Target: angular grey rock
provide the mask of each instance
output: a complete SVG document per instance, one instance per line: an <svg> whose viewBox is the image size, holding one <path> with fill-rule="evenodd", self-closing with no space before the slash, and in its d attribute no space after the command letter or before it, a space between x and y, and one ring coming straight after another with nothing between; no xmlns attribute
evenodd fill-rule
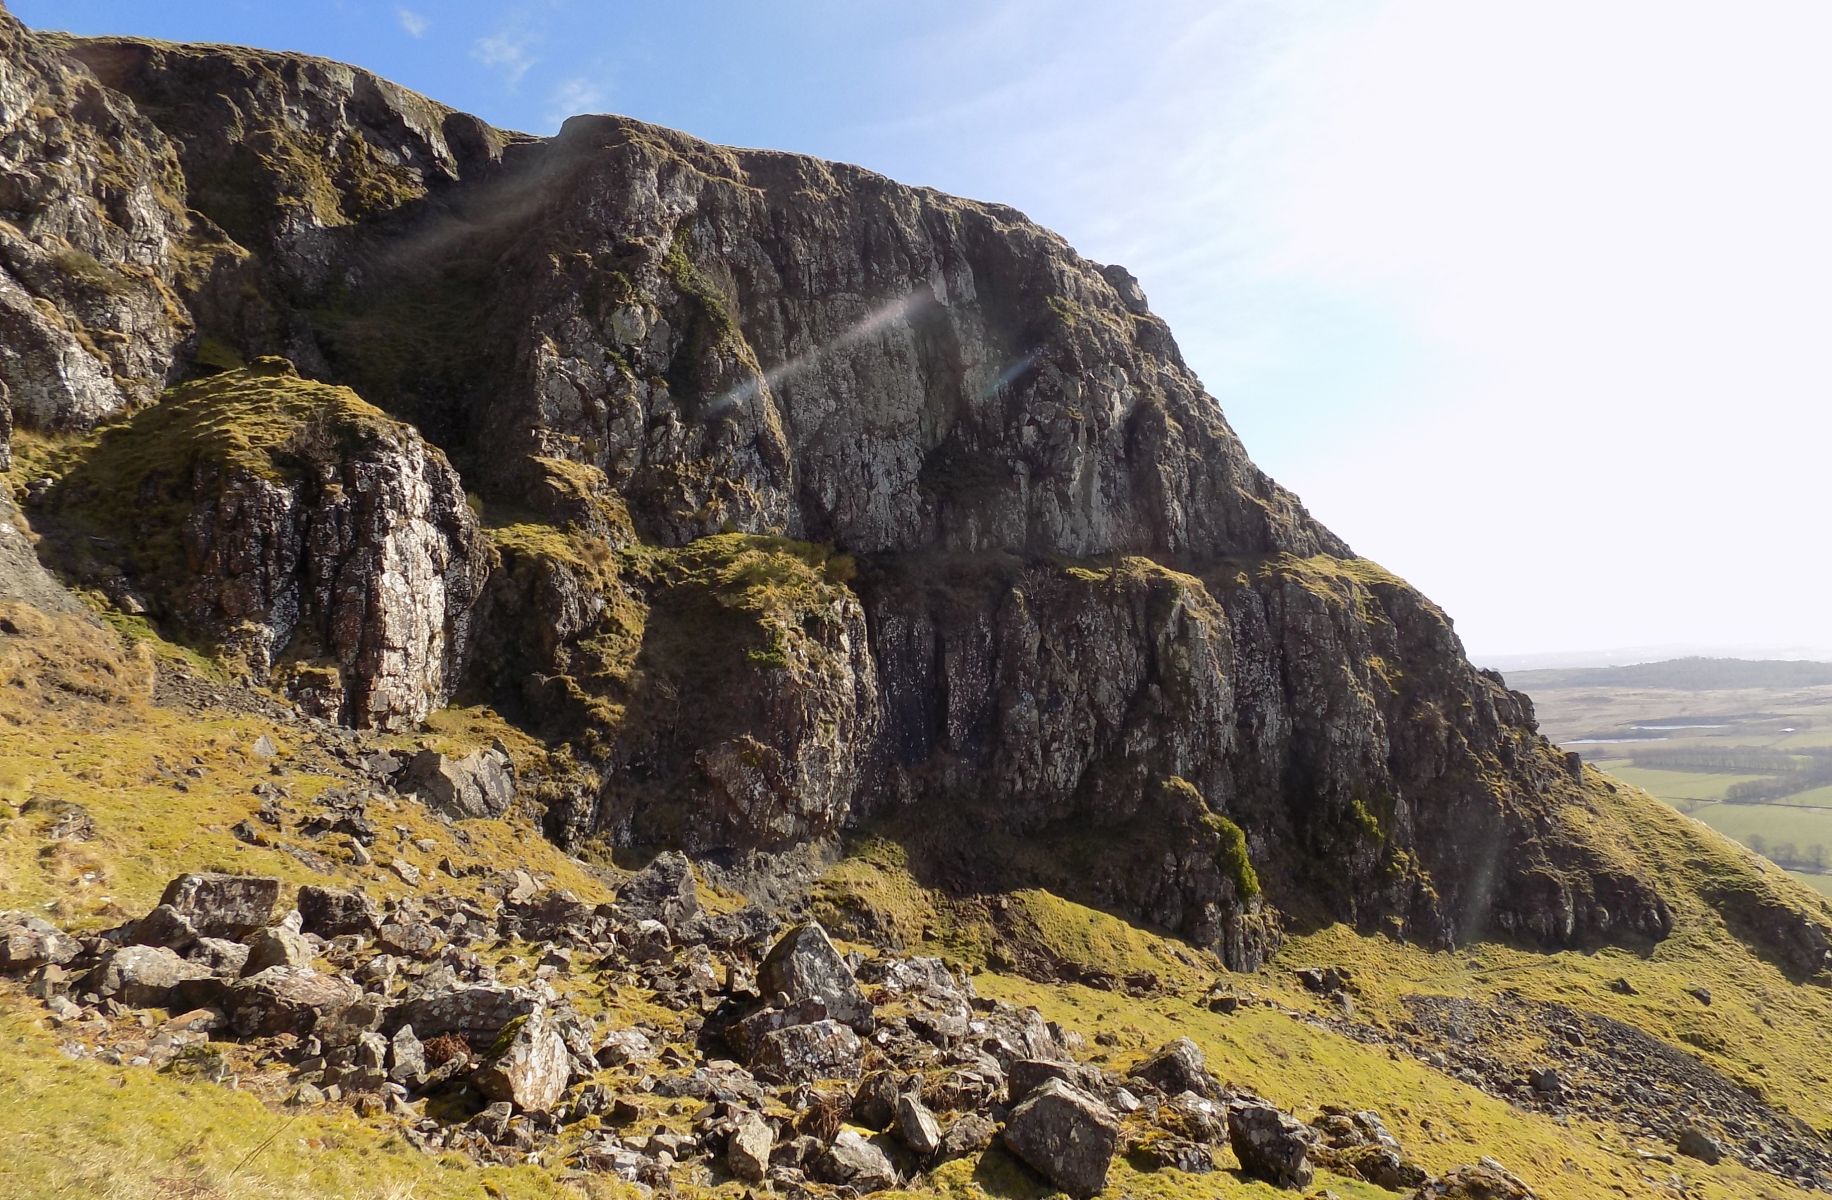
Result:
<svg viewBox="0 0 1832 1200"><path fill-rule="evenodd" d="M1120 1126L1110 1111L1093 1097L1057 1078L1044 1082L1011 1111L1002 1134L1002 1142L1014 1155L1071 1196L1087 1198L1102 1190L1119 1140Z"/></svg>
<svg viewBox="0 0 1832 1200"><path fill-rule="evenodd" d="M187 958L208 968L213 974L225 978L234 978L241 975L250 954L250 948L242 943L219 938L199 938L184 952Z"/></svg>
<svg viewBox="0 0 1832 1200"><path fill-rule="evenodd" d="M380 915L373 902L359 890L305 885L300 888L297 901L302 931L327 939L350 934L373 935L380 924Z"/></svg>
<svg viewBox="0 0 1832 1200"><path fill-rule="evenodd" d="M758 988L766 998L784 993L794 1005L811 1000L821 1002L829 1016L852 1027L858 1033L868 1033L873 1027L872 1009L852 973L819 923L810 921L790 929L770 951L758 972Z"/></svg>
<svg viewBox="0 0 1832 1200"><path fill-rule="evenodd" d="M309 1034L323 1022L336 1022L364 998L361 990L348 980L302 967L275 966L239 980L229 986L224 1006L232 1027L240 1036L249 1037L290 1033L302 1037Z"/></svg>
<svg viewBox="0 0 1832 1200"><path fill-rule="evenodd" d="M746 1112L739 1120L729 1137L727 1145L726 1166L733 1176L747 1182L761 1182L769 1170L771 1153L775 1140L774 1129L762 1116L753 1112Z"/></svg>
<svg viewBox="0 0 1832 1200"><path fill-rule="evenodd" d="M564 1040L554 1027L550 1011L544 1006L508 1024L488 1053L487 1061L471 1075L472 1084L490 1101L510 1103L524 1112L548 1112L558 1103L572 1077L572 1060Z"/></svg>
<svg viewBox="0 0 1832 1200"><path fill-rule="evenodd" d="M827 1182L847 1185L861 1194L898 1186L899 1180L893 1165L884 1151L854 1130L842 1129L815 1164L817 1174Z"/></svg>
<svg viewBox="0 0 1832 1200"><path fill-rule="evenodd" d="M387 1061L387 1072L390 1079L411 1088L417 1087L425 1081L427 1076L427 1066L424 1048L411 1025L403 1025L390 1040Z"/></svg>
<svg viewBox="0 0 1832 1200"><path fill-rule="evenodd" d="M391 1013L389 1028L397 1028L411 1024L422 1041L447 1033L460 1035L474 1048L490 1047L512 1021L529 1015L546 1003L546 998L534 989L493 984L477 984L436 989L408 1000Z"/></svg>
<svg viewBox="0 0 1832 1200"><path fill-rule="evenodd" d="M594 1054L594 1058L600 1066L611 1068L644 1061L653 1056L654 1048L649 1039L636 1029L609 1030L604 1034Z"/></svg>
<svg viewBox="0 0 1832 1200"><path fill-rule="evenodd" d="M169 948L139 945L131 945L109 952L85 979L81 988L132 1007L168 1007L179 998L181 986L190 981L209 980L213 974L207 966L185 960Z"/></svg>
<svg viewBox="0 0 1832 1200"><path fill-rule="evenodd" d="M1280 1187L1301 1188L1310 1185L1314 1172L1308 1156L1311 1143L1310 1129L1290 1115L1268 1105L1248 1104L1230 1108L1228 1114L1228 1132L1230 1144L1245 1173Z"/></svg>
<svg viewBox="0 0 1832 1200"><path fill-rule="evenodd" d="M1144 1081L1170 1096L1188 1091L1213 1100L1221 1097L1221 1087L1206 1067L1206 1059L1200 1048L1187 1037L1180 1037L1136 1065L1129 1073L1133 1078Z"/></svg>
<svg viewBox="0 0 1832 1200"><path fill-rule="evenodd" d="M912 1152L925 1158L934 1154L940 1149L942 1134L936 1117L915 1095L906 1093L898 1098L895 1108L895 1128L899 1137Z"/></svg>
<svg viewBox="0 0 1832 1200"><path fill-rule="evenodd" d="M506 754L492 748L477 750L459 759L431 750L422 750L410 761L397 783L398 789L418 796L429 808L455 819L501 817L513 802L515 786L512 763Z"/></svg>
<svg viewBox="0 0 1832 1200"><path fill-rule="evenodd" d="M296 968L310 967L316 955L313 947L303 935L283 927L274 927L262 931L248 941L249 952L241 971L242 975L252 975L271 967L279 966Z"/></svg>
<svg viewBox="0 0 1832 1200"><path fill-rule="evenodd" d="M677 938L692 930L703 914L696 881L690 861L676 850L659 855L618 889L616 905L631 918L659 920Z"/></svg>
<svg viewBox="0 0 1832 1200"><path fill-rule="evenodd" d="M1056 1079L1085 1090L1091 1090L1099 1086L1099 1070L1076 1063L1046 1059L1021 1058L1010 1062L1006 1070L1007 1103L1017 1104L1049 1080Z"/></svg>
<svg viewBox="0 0 1832 1200"><path fill-rule="evenodd" d="M865 1075L854 1093L851 1119L862 1126L878 1131L888 1130L896 1119L896 1103L906 1087L906 1077L902 1072L880 1069Z"/></svg>
<svg viewBox="0 0 1832 1200"><path fill-rule="evenodd" d="M161 903L132 925L127 935L137 944L167 947L182 952L198 940L198 932L187 917L172 905Z"/></svg>
<svg viewBox="0 0 1832 1200"><path fill-rule="evenodd" d="M48 964L60 966L70 963L80 952L80 945L48 922L25 912L0 911L0 972L19 973Z"/></svg>
<svg viewBox="0 0 1832 1200"><path fill-rule="evenodd" d="M1483 1157L1476 1164L1457 1168L1421 1187L1411 1200L1537 1200L1536 1194L1521 1180L1492 1158Z"/></svg>
<svg viewBox="0 0 1832 1200"><path fill-rule="evenodd" d="M998 1133L998 1127L990 1118L978 1113L970 1113L963 1115L953 1122L944 1133L934 1159L938 1164L981 1152L991 1146Z"/></svg>
<svg viewBox="0 0 1832 1200"><path fill-rule="evenodd" d="M849 1027L835 1020L825 1019L770 1031L758 1039L757 1049L749 1064L758 1075L779 1082L809 1082L819 1079L856 1078L861 1068L863 1045Z"/></svg>
<svg viewBox="0 0 1832 1200"><path fill-rule="evenodd" d="M168 883L161 899L161 905L169 905L188 922L198 935L238 940L267 925L279 896L281 881L271 877L203 873L182 875Z"/></svg>

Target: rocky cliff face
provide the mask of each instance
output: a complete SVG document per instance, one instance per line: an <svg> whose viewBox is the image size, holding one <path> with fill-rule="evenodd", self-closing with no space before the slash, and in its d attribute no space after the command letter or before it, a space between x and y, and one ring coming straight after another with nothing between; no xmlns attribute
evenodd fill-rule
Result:
<svg viewBox="0 0 1832 1200"><path fill-rule="evenodd" d="M9 49L0 86L7 174L2 287L21 295L0 370L24 429L78 426L156 394L160 382L282 354L309 378L350 387L387 414L329 431L271 403L294 482L193 472L183 544L97 554L173 622L273 663L299 643L338 672L327 706L356 724L418 720L459 681L568 749L579 773L549 814L557 836L716 854L794 846L867 826L895 831L938 878L967 888L1037 881L1176 930L1252 967L1276 944L1283 921L1344 921L1441 946L1492 928L1550 947L1662 938L1671 918L1638 863L1593 842L1576 816L1599 797L1536 732L1527 701L1469 665L1447 618L1402 581L1357 557L1253 465L1128 273L1089 262L1020 215L799 156L722 149L622 118L576 117L552 140L504 134L347 66L254 51L33 37L1 17ZM210 409L230 386L263 395L298 382L272 369L177 391L66 463L51 507L73 523L101 503L95 472L165 410ZM67 243L131 282L106 296L73 272L38 268Z"/></svg>

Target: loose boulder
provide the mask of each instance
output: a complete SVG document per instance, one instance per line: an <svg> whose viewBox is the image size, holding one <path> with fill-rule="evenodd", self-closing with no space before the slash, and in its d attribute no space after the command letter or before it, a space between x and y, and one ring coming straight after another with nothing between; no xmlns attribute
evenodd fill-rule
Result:
<svg viewBox="0 0 1832 1200"><path fill-rule="evenodd" d="M816 1164L818 1175L827 1182L847 1185L861 1194L896 1186L899 1181L895 1169L884 1151L854 1130L844 1129L836 1137Z"/></svg>
<svg viewBox="0 0 1832 1200"><path fill-rule="evenodd" d="M325 938L356 934L372 936L380 924L380 915L373 902L360 891L307 885L300 888L297 901L302 931Z"/></svg>
<svg viewBox="0 0 1832 1200"><path fill-rule="evenodd" d="M80 950L78 943L42 919L23 912L0 912L0 971L17 973L48 964L62 966L76 958Z"/></svg>
<svg viewBox="0 0 1832 1200"><path fill-rule="evenodd" d="M858 1033L868 1033L873 1025L872 1009L853 975L820 924L811 921L792 928L772 948L758 972L758 988L765 997L785 994L793 1004L813 1000L822 1004L829 1016L848 1025Z"/></svg>
<svg viewBox="0 0 1832 1200"><path fill-rule="evenodd" d="M747 1113L741 1118L729 1137L727 1152L727 1166L733 1176L746 1182L761 1182L769 1169L771 1152L774 1146L774 1132L769 1123L756 1113Z"/></svg>
<svg viewBox="0 0 1832 1200"><path fill-rule="evenodd" d="M500 749L474 750L460 759L432 750L422 750L408 763L398 785L401 791L414 793L429 809L457 819L503 816L515 798L515 767Z"/></svg>
<svg viewBox="0 0 1832 1200"><path fill-rule="evenodd" d="M1170 1043L1134 1067L1130 1075L1172 1096L1188 1091L1212 1100L1222 1095L1220 1085L1207 1069L1205 1056L1199 1047L1186 1036Z"/></svg>
<svg viewBox="0 0 1832 1200"><path fill-rule="evenodd" d="M225 1007L234 1030L243 1037L289 1034L306 1036L323 1021L336 1021L362 999L362 992L354 984L338 976L322 974L305 967L274 966L238 980L228 988Z"/></svg>
<svg viewBox="0 0 1832 1200"><path fill-rule="evenodd" d="M1474 1165L1457 1168L1439 1179L1429 1182L1415 1192L1411 1200L1538 1200L1536 1194L1522 1181L1492 1159L1484 1157Z"/></svg>
<svg viewBox="0 0 1832 1200"><path fill-rule="evenodd" d="M759 1076L782 1082L811 1082L818 1079L856 1078L860 1069L863 1045L849 1027L834 1019L822 1020L769 1031L760 1037L750 1065Z"/></svg>
<svg viewBox="0 0 1832 1200"><path fill-rule="evenodd" d="M916 1095L906 1093L897 1099L894 1126L898 1136L911 1151L924 1158L934 1155L940 1149L942 1136L938 1120Z"/></svg>
<svg viewBox="0 0 1832 1200"><path fill-rule="evenodd" d="M161 904L168 905L194 929L197 935L238 940L267 925L279 896L281 883L277 878L213 873L184 874L170 882L162 895Z"/></svg>
<svg viewBox="0 0 1832 1200"><path fill-rule="evenodd" d="M677 937L689 931L702 916L702 908L692 867L686 856L675 850L658 855L649 865L625 882L617 894L617 907L630 918L657 920Z"/></svg>
<svg viewBox="0 0 1832 1200"><path fill-rule="evenodd" d="M1310 1185L1314 1172L1308 1156L1312 1137L1308 1128L1293 1117L1269 1105L1251 1104L1229 1109L1228 1130L1230 1144L1246 1173L1280 1187L1302 1188Z"/></svg>
<svg viewBox="0 0 1832 1200"><path fill-rule="evenodd" d="M112 951L85 978L82 989L131 1007L169 1007L179 998L181 986L188 982L212 979L208 966L186 960L167 947L133 945Z"/></svg>
<svg viewBox="0 0 1832 1200"><path fill-rule="evenodd" d="M1120 1126L1110 1111L1094 1097L1056 1078L1041 1084L1011 1112L1001 1138L1011 1152L1059 1188L1075 1197L1091 1197L1104 1187L1111 1162L1119 1143Z"/></svg>
<svg viewBox="0 0 1832 1200"><path fill-rule="evenodd" d="M547 1112L557 1104L571 1079L572 1061L565 1042L544 1006L508 1024L489 1053L487 1062L471 1076L474 1087L490 1101L511 1103L520 1111Z"/></svg>

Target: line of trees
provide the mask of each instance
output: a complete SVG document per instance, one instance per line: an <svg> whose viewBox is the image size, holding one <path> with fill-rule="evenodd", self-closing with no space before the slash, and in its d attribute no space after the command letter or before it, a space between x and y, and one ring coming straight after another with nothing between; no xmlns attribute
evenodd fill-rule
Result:
<svg viewBox="0 0 1832 1200"><path fill-rule="evenodd" d="M1727 803L1742 804L1766 803L1832 783L1832 758L1818 758L1809 766L1767 779L1748 781L1733 785L1726 790L1725 799Z"/></svg>
<svg viewBox="0 0 1832 1200"><path fill-rule="evenodd" d="M1760 833L1750 835L1746 841L1748 848L1757 853L1765 856L1784 868L1814 873L1827 873L1832 870L1832 856L1824 844L1814 843L1802 849L1790 840L1771 845Z"/></svg>
<svg viewBox="0 0 1832 1200"><path fill-rule="evenodd" d="M1786 752L1746 746L1718 747L1648 748L1633 751L1630 757L1635 766L1641 768L1707 773L1774 774L1793 772L1801 765L1795 756Z"/></svg>

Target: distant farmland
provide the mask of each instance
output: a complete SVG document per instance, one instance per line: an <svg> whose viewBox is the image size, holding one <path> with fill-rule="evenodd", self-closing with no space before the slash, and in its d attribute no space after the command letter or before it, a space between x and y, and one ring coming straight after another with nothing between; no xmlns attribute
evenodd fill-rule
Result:
<svg viewBox="0 0 1832 1200"><path fill-rule="evenodd" d="M1775 861L1816 889L1832 896L1832 663L1683 659L1616 668L1516 671L1507 676L1509 685L1531 695L1546 735L1622 781L1645 790Z"/></svg>

